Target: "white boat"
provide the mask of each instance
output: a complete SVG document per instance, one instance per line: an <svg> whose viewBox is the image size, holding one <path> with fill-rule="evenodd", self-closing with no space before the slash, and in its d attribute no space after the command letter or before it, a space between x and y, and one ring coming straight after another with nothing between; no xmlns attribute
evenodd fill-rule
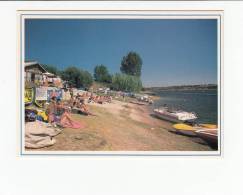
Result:
<svg viewBox="0 0 243 195"><path fill-rule="evenodd" d="M154 109L154 111L155 115L159 118L173 122L177 123L189 121L193 121L197 119L197 118L196 114L192 112L188 112L180 110L171 110L167 108L169 107L160 107L162 108Z"/></svg>

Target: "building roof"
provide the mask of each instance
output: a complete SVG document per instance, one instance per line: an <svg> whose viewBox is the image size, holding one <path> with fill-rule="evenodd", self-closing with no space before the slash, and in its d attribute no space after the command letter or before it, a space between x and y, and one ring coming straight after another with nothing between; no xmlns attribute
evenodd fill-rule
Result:
<svg viewBox="0 0 243 195"><path fill-rule="evenodd" d="M57 77L55 75L49 72L47 72L45 73L43 74L49 77Z"/></svg>
<svg viewBox="0 0 243 195"><path fill-rule="evenodd" d="M29 68L37 66L41 71L41 72L46 73L47 73L47 72L43 66L41 65L36 61L26 61L24 64L25 69L31 69Z"/></svg>
<svg viewBox="0 0 243 195"><path fill-rule="evenodd" d="M29 66L34 65L39 63L36 61L25 61L24 66L27 67L25 66Z"/></svg>

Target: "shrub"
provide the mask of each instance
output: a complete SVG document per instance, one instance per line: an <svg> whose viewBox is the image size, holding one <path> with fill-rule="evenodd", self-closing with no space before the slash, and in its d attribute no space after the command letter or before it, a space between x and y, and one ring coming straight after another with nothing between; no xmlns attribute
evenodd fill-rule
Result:
<svg viewBox="0 0 243 195"><path fill-rule="evenodd" d="M116 73L118 74L113 75L112 80L112 88L115 90L120 90L130 92L139 92L142 88L142 83L139 77L135 76L128 75L124 74L120 74Z"/></svg>

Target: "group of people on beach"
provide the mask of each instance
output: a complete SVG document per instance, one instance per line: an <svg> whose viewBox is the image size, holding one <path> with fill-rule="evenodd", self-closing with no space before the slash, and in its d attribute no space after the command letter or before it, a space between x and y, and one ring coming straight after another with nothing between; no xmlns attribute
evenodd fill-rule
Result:
<svg viewBox="0 0 243 195"><path fill-rule="evenodd" d="M48 116L48 122L49 124L54 126L58 125L63 127L76 128L80 128L84 126L84 125L78 122L74 121L71 117L70 112L71 114L71 107L64 105L61 101L61 100L56 98L56 96L53 96L46 111L46 112Z"/></svg>
<svg viewBox="0 0 243 195"><path fill-rule="evenodd" d="M107 95L108 96L98 96L91 94L91 95L88 100L88 103L97 103L101 104L106 103L111 103L112 101L112 97Z"/></svg>
<svg viewBox="0 0 243 195"><path fill-rule="evenodd" d="M95 114L91 113L88 108L86 104L85 103L85 97L78 94L78 95L74 97L72 95L70 101L69 100L69 105L71 109L81 112L82 114L95 116Z"/></svg>
<svg viewBox="0 0 243 195"><path fill-rule="evenodd" d="M63 127L78 128L82 126L84 126L83 125L76 122L71 118L71 112L74 111L81 114L93 116L97 116L91 112L85 102L86 99L88 103L97 103L102 104L108 102L106 103L111 103L113 97L109 96L98 96L91 93L90 96L88 92L85 93L81 94L77 93L78 94L74 96L72 93L69 101L64 102L59 99L56 98L56 96L51 97L51 100L49 104L46 112L48 116L48 123L55 126L57 124L58 124Z"/></svg>

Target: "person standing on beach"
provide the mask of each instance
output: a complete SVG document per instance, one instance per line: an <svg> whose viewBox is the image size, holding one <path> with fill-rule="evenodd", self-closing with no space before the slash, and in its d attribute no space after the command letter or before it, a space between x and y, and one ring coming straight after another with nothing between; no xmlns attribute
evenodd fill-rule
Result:
<svg viewBox="0 0 243 195"><path fill-rule="evenodd" d="M125 93L122 93L123 101L125 101Z"/></svg>
<svg viewBox="0 0 243 195"><path fill-rule="evenodd" d="M71 87L70 90L69 88L71 99L73 96L73 91Z"/></svg>

